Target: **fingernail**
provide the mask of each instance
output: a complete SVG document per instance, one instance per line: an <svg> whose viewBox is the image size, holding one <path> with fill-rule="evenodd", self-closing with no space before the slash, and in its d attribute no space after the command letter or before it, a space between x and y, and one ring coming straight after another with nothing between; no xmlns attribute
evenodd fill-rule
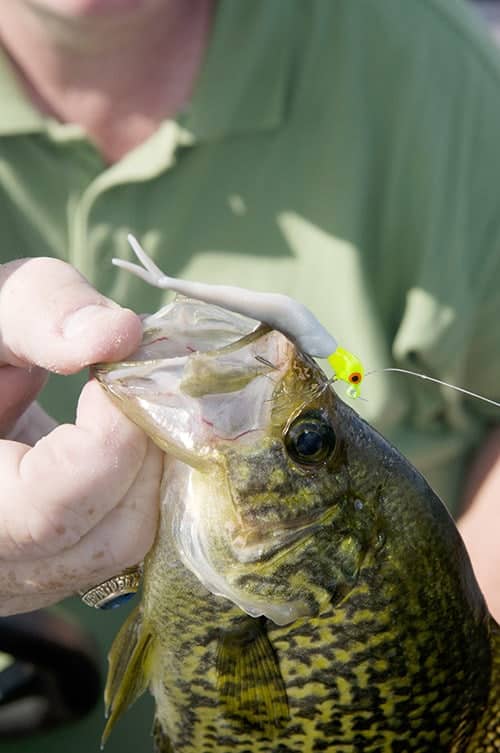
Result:
<svg viewBox="0 0 500 753"><path fill-rule="evenodd" d="M63 323L62 329L64 338L69 339L74 339L89 333L93 328L106 326L104 324L106 314L111 315L113 311L113 308L101 305L90 305L77 310L70 314Z"/></svg>

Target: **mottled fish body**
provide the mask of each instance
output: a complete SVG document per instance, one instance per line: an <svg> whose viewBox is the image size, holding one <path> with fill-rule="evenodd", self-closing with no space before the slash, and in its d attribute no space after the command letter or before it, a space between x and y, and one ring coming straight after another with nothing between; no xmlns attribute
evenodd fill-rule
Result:
<svg viewBox="0 0 500 753"><path fill-rule="evenodd" d="M154 746L156 753L274 753L328 751L335 753L493 753L500 750L500 641L498 627L489 615L458 532L446 510L418 472L372 428L338 398L320 367L279 333L246 318L207 304L181 298L144 321L144 342L128 362L96 367L96 376L118 405L165 450L160 529L145 563L141 602L121 629L111 650L106 699L110 711L105 737L119 716L148 687L156 699Z"/></svg>

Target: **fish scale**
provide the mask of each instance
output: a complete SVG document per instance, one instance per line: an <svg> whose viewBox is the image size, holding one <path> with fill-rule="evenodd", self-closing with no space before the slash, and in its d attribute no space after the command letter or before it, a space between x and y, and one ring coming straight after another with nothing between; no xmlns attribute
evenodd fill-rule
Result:
<svg viewBox="0 0 500 753"><path fill-rule="evenodd" d="M157 753L317 753L500 753L500 642L498 626L489 615L460 536L445 508L418 472L370 426L338 398L321 369L278 333L240 327L241 339L228 344L228 312L221 312L221 335L217 337L217 312L212 305L207 313L210 337L193 355L160 352L167 340L145 336L146 352L139 351L126 363L97 368L96 376L123 411L147 431L166 453L159 533L144 565L143 589L139 605L117 635L111 651L106 700L110 713L104 738L128 706L148 687L157 702L153 742ZM174 319L178 328L184 307L199 306L196 332L203 341L203 304L180 300L164 311L166 329ZM154 316L155 333L162 325L162 316ZM163 387L162 371L169 375Z"/></svg>
<svg viewBox="0 0 500 753"><path fill-rule="evenodd" d="M420 632L416 651L413 630L409 639L409 658L405 659L405 637L400 625L395 625L389 610L396 606L381 603L379 612L374 615L371 594L381 567L365 566L362 583L339 605L314 620L305 619L292 627L279 628L266 621L267 633L277 655L286 686L291 718L289 724L272 739L252 731L243 734L237 725L221 734L217 687L215 672L217 645L222 635L243 620L241 611L203 591L201 586L181 564L176 569L169 560L168 571L176 575L159 592L155 568L166 570L161 561L147 564L152 568L143 600L143 609L157 611L157 604L169 602L169 606L156 628L164 648L176 656L176 672L161 667L162 691L171 696L178 712L184 706L186 714L178 716L177 733L170 733L175 742L174 750L190 753L217 750L225 753L250 744L252 751L313 751L320 750L381 752L386 751L435 751L466 750L463 744L449 747L460 718L457 709L465 684L475 680L474 673L480 673L481 659L487 663L489 656L476 656L476 666L468 672L462 663L461 635L456 635L456 666L436 669L441 664L431 624ZM470 734L470 726L462 725L464 742ZM212 626L209 636L205 628L208 622Z"/></svg>
<svg viewBox="0 0 500 753"><path fill-rule="evenodd" d="M491 630L492 662L492 667L489 696L487 706L478 724L475 732L467 748L465 753L498 753L500 750L500 628L492 623Z"/></svg>

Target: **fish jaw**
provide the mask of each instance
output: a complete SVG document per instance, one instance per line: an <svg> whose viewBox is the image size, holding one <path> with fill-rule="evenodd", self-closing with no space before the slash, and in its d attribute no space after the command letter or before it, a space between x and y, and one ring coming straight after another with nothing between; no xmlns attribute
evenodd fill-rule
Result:
<svg viewBox="0 0 500 753"><path fill-rule="evenodd" d="M289 365L294 348L282 334L258 326L257 322L219 308L181 298L143 321L144 333L142 344L128 361L115 364L100 364L94 367L94 375L127 416L146 431L163 450L193 467L202 468L219 460L218 445L222 442L245 443L250 436L254 439L267 430L270 418L273 392Z"/></svg>
<svg viewBox="0 0 500 753"><path fill-rule="evenodd" d="M158 538L156 548L173 549L185 567L192 572L208 591L215 595L224 597L252 617L265 616L278 625L285 625L311 613L309 604L298 595L273 590L272 597L267 591L261 594L242 585L242 581L252 570L252 563L242 565L232 545L232 531L242 524L225 475L219 472L212 473L200 472L173 458L167 458L165 475L163 485L161 534Z"/></svg>

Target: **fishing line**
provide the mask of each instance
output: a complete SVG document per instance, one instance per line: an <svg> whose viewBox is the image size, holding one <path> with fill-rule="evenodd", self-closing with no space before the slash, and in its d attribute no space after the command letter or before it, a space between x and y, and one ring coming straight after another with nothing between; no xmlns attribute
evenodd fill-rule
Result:
<svg viewBox="0 0 500 753"><path fill-rule="evenodd" d="M466 389L429 376L424 374L400 368L392 367L386 367L388 368L379 369L367 372L366 372L365 376L373 374L379 374L383 372L393 372L405 374L417 377L449 388L500 408L500 402L488 398L479 394Z"/></svg>
<svg viewBox="0 0 500 753"><path fill-rule="evenodd" d="M114 265L125 269L139 277L149 284L162 289L169 289L198 300L213 304L263 322L254 332L238 340L237 348L248 338L256 339L263 330L276 329L295 343L297 347L311 357L326 358L335 375L335 379L346 383L348 397L360 399L360 389L365 375L386 372L395 372L409 375L441 385L500 408L500 403L471 391L421 373L394 367L389 367L365 373L363 365L359 358L338 344L336 340L323 326L306 306L285 295L259 292L233 286L198 283L166 276L145 251L134 236L129 233L128 240L141 265L118 259L111 259ZM273 369L274 365L265 358L256 356L262 364ZM233 343L219 350L229 352L235 347Z"/></svg>

